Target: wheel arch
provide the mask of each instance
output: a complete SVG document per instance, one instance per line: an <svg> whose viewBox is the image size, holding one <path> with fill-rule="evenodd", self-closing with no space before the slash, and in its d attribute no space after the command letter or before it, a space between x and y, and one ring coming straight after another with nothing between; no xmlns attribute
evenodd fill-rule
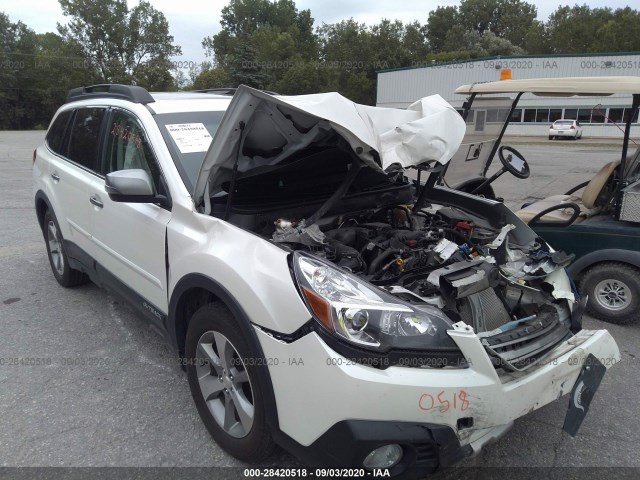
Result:
<svg viewBox="0 0 640 480"><path fill-rule="evenodd" d="M188 274L180 279L173 290L169 304L169 312L167 318L167 330L172 344L177 347L180 357L184 356L186 334L189 322L196 310L205 304L219 302L228 308L236 320L238 325L257 358L265 360L256 362L256 366L259 373L258 378L265 403L266 420L275 438L279 430L279 423L274 391L263 350L249 317L239 303L222 284L207 276L202 274Z"/></svg>
<svg viewBox="0 0 640 480"><path fill-rule="evenodd" d="M575 279L579 279L587 269L595 265L608 262L624 263L636 268L640 268L640 252L621 249L605 249L589 253L581 257L569 266L568 270L571 276Z"/></svg>
<svg viewBox="0 0 640 480"><path fill-rule="evenodd" d="M172 342L182 355L184 351L184 343L189 322L193 314L202 306L206 304L220 302L228 308L237 320L246 336L251 329L251 321L239 304L226 288L212 278L202 274L188 274L179 280L173 290L169 304L168 324L167 328Z"/></svg>
<svg viewBox="0 0 640 480"><path fill-rule="evenodd" d="M38 190L35 195L35 208L38 221L41 231L43 228L44 216L47 210L53 210L49 201L46 195L42 190Z"/></svg>

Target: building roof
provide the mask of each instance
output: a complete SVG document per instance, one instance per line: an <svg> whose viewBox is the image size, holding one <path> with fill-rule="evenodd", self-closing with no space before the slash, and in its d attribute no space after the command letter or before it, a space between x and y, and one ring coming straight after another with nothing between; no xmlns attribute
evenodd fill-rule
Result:
<svg viewBox="0 0 640 480"><path fill-rule="evenodd" d="M477 83L460 86L455 90L455 94L469 94L473 93L490 94L528 92L538 96L606 96L618 93L635 94L640 94L640 76L602 76L600 77L566 77L507 80L483 83Z"/></svg>
<svg viewBox="0 0 640 480"><path fill-rule="evenodd" d="M640 52L633 51L631 52L606 52L584 53L566 53L544 54L506 55L499 55L495 56L474 58L456 59L441 61L433 60L428 63L418 63L414 62L412 65L408 66L393 68L387 68L376 70L377 74L407 70L413 70L435 68L442 68L448 65L454 65L472 63L479 63L493 61L503 61L529 59L540 59L545 60L549 59L570 58L590 58L605 57L640 56Z"/></svg>

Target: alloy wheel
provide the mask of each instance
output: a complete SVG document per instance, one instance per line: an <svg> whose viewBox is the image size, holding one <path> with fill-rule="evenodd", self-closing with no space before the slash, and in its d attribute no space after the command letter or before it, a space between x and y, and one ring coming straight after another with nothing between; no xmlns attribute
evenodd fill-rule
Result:
<svg viewBox="0 0 640 480"><path fill-rule="evenodd" d="M209 410L217 424L227 433L236 438L242 438L249 434L253 425L254 415L253 392L248 374L243 362L233 344L221 333L213 331L208 331L203 334L198 341L196 371L200 389Z"/></svg>
<svg viewBox="0 0 640 480"><path fill-rule="evenodd" d="M62 251L62 244L59 233L54 221L50 220L47 226L47 241L50 255L51 255L52 264L59 275L64 275L64 259Z"/></svg>

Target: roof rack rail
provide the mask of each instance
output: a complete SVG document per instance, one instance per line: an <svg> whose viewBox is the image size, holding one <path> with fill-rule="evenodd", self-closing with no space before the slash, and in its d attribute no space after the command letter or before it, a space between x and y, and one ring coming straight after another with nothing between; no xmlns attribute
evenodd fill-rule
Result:
<svg viewBox="0 0 640 480"><path fill-rule="evenodd" d="M128 100L134 103L147 104L155 101L148 91L142 87L138 86L118 84L96 84L98 85L87 86L75 88L69 91L67 96L66 103L91 98L114 98Z"/></svg>
<svg viewBox="0 0 640 480"><path fill-rule="evenodd" d="M237 89L236 87L225 87L221 88L212 88L192 90L192 92L197 93L212 93L224 95L234 95ZM261 91L270 95L280 95L277 93L272 91L262 90Z"/></svg>

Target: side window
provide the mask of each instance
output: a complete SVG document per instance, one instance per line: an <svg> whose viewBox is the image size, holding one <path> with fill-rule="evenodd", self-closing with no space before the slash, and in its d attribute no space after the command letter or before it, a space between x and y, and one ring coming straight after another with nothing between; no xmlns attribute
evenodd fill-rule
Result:
<svg viewBox="0 0 640 480"><path fill-rule="evenodd" d="M60 155L66 155L66 149L67 143L64 135L71 116L74 110L68 110L60 113L55 119L48 132L47 131L46 140L47 144L52 151Z"/></svg>
<svg viewBox="0 0 640 480"><path fill-rule="evenodd" d="M481 111L477 111L475 123L475 131L478 132L482 132L484 131L485 123L486 111L480 110Z"/></svg>
<svg viewBox="0 0 640 480"><path fill-rule="evenodd" d="M150 176L157 193L160 189L160 170L157 162L148 143L145 132L136 118L131 114L122 110L114 110L107 133L106 146L106 173L120 170L133 169L144 169Z"/></svg>
<svg viewBox="0 0 640 480"><path fill-rule="evenodd" d="M67 157L71 160L96 172L98 163L98 152L100 128L106 112L106 108L82 108L77 110L74 122L71 130L71 134Z"/></svg>

